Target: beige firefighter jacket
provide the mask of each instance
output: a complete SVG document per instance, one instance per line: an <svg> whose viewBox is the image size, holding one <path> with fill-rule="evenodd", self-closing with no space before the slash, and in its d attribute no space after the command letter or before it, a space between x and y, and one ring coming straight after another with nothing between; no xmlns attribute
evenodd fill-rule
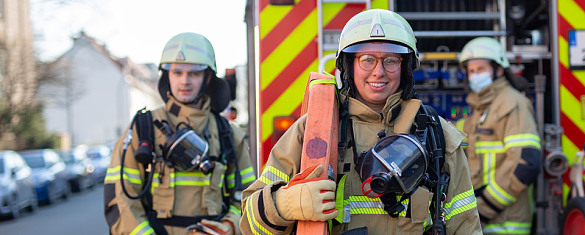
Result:
<svg viewBox="0 0 585 235"><path fill-rule="evenodd" d="M483 228L483 233L514 234L530 234L532 215L532 197L529 187L536 179L540 170L540 152L541 146L534 119L534 114L531 102L522 94L513 88L505 78L501 77L495 80L493 84L479 93L470 93L466 100L474 112L465 121L463 125L464 132L468 134L469 145L466 150L472 182L478 198L478 209L483 221L488 222Z"/></svg>
<svg viewBox="0 0 585 235"><path fill-rule="evenodd" d="M234 189L235 165L227 166L217 162L212 174L206 175L199 170L188 172L182 172L166 165L161 161L156 163L153 174L154 178L151 187L153 207L157 214L158 219L167 220L175 216L213 216L222 214L222 189L226 186L223 178L227 176L227 188ZM121 161L124 141L127 137L128 128L116 143L112 153L112 159L105 180L104 188L105 215L112 234L155 234L145 215L145 211L140 200L131 200L123 193L120 182ZM167 120L173 132L180 122L188 123L199 136L203 137L207 126L209 131L209 156L217 156L220 151L220 145L218 137L218 130L215 117L210 111L209 100L205 95L202 110L182 104L169 95L169 99L165 106L152 111L153 120ZM145 170L142 164L135 159L134 154L139 140L136 131L136 126L133 126L131 142L128 146L124 161L123 175L125 188L131 196L137 196L147 181L144 177ZM237 152L238 164L244 187L248 186L256 179L255 174L251 166L245 132L232 124L234 147ZM238 233L241 214L239 201L232 200L227 213L221 220L233 223ZM157 156L162 156L162 147L166 141L166 137L158 128L154 127L155 133L155 152ZM185 227L164 226L169 234L189 234Z"/></svg>
<svg viewBox="0 0 585 235"><path fill-rule="evenodd" d="M384 211L382 202L378 199L371 199L363 195L361 188L362 183L354 164L353 146L340 155L338 166L338 183L336 194L336 206L340 212L338 217L331 222L332 226L331 234L340 234L346 231L366 226L369 234L422 234L426 225L430 225L429 204L432 196L428 189L420 186L411 197L403 202L410 212L409 217L404 210L397 218L393 218ZM274 146L261 176L249 187L244 192L243 198L242 218L240 226L243 234L287 234L293 232L295 221L286 221L278 213L274 199L273 192L286 183L300 171L300 160L306 116L296 121ZM467 161L460 145L465 135L453 126L441 119L447 143L446 159L444 169L451 177L445 204L445 214L447 234L481 234L475 199L468 173ZM350 98L349 107L350 117L353 127L357 152L368 151L378 140L377 133L384 129L389 135L396 132L407 133L411 126L414 116L420 105L419 100L404 101L400 100L401 91L389 97L382 114L376 112L357 100ZM396 118L391 116L396 111L400 112Z"/></svg>

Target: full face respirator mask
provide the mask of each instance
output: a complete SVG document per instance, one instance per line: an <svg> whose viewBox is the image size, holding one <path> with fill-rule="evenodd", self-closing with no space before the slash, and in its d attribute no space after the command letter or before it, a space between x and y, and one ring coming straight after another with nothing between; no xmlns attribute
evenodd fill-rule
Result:
<svg viewBox="0 0 585 235"><path fill-rule="evenodd" d="M186 124L182 122L177 125L177 131L173 133L167 123L162 123L157 120L154 124L166 135L167 140L163 148L163 156L167 162L171 162L172 166L181 171L191 171L199 169L205 174L212 172L215 166L214 162L209 159L208 153L209 147L208 143ZM185 128L180 128L182 124Z"/></svg>
<svg viewBox="0 0 585 235"><path fill-rule="evenodd" d="M404 134L397 134L395 135L387 136L379 140L369 151L361 154L356 163L356 169L360 176L362 182L362 190L363 194L371 198L377 198L387 193L409 193L416 189L427 170L428 162L428 153L415 136Z"/></svg>

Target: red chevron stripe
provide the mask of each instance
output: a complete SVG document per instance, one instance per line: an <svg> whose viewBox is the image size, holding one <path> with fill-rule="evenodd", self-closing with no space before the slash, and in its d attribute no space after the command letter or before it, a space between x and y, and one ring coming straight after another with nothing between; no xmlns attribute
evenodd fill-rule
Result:
<svg viewBox="0 0 585 235"><path fill-rule="evenodd" d="M263 11L265 7L269 5L270 1L269 3L270 0L260 0L258 1L259 7L258 14Z"/></svg>
<svg viewBox="0 0 585 235"><path fill-rule="evenodd" d="M570 70L565 67L561 65L560 66L559 65L561 85L562 83L568 91L569 90L572 95L579 99L580 96L585 94L585 87L574 75Z"/></svg>
<svg viewBox="0 0 585 235"><path fill-rule="evenodd" d="M583 146L585 139L585 133L582 132L580 128L576 125L562 112L561 113L561 126L563 127L564 133L571 141L576 146L579 148L583 147Z"/></svg>
<svg viewBox="0 0 585 235"><path fill-rule="evenodd" d="M566 19L559 14L558 15L558 35L566 39L568 38L568 30L574 29L573 26L570 25Z"/></svg>
<svg viewBox="0 0 585 235"><path fill-rule="evenodd" d="M285 69L280 72L277 76L266 88L261 91L262 99L260 105L260 112L264 113L281 94L293 83L312 62L316 59L318 52L318 46L315 40L312 40L293 60Z"/></svg>
<svg viewBox="0 0 585 235"><path fill-rule="evenodd" d="M585 11L585 0L574 0L574 2L578 5L579 5L580 8L584 11Z"/></svg>
<svg viewBox="0 0 585 235"><path fill-rule="evenodd" d="M301 110L302 104L301 104L290 114L293 116L297 117L297 120L300 116Z"/></svg>
<svg viewBox="0 0 585 235"><path fill-rule="evenodd" d="M272 135L270 135L267 139L266 141L262 142L260 158L261 164L262 162L261 166L264 166L266 163L268 159L270 152L272 148ZM260 168L259 170L261 170Z"/></svg>
<svg viewBox="0 0 585 235"><path fill-rule="evenodd" d="M261 64L289 35L316 7L316 2L312 0L302 0L297 3L277 25L260 41L260 60Z"/></svg>
<svg viewBox="0 0 585 235"><path fill-rule="evenodd" d="M324 28L326 30L341 30L350 18L362 11L365 10L365 4L361 3L355 3L351 4L347 4Z"/></svg>

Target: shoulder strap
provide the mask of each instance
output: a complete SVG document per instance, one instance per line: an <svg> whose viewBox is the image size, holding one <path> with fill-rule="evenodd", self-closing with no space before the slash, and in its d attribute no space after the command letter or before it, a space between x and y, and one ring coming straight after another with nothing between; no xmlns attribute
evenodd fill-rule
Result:
<svg viewBox="0 0 585 235"><path fill-rule="evenodd" d="M422 105L419 113L416 119L417 127L417 131L424 130L423 135L426 140L426 145L428 150L431 155L430 163L429 167L432 171L430 177L432 187L430 188L434 195L430 207L431 216L433 221L433 224L430 230L432 234L446 234L443 213L443 201L447 192L449 180L449 174L442 172L445 159L445 153L446 143L439 116L434 108L428 105Z"/></svg>
<svg viewBox="0 0 585 235"><path fill-rule="evenodd" d="M228 121L223 117L216 112L211 112L214 114L217 124L219 136L220 146L220 153L219 155L220 161L224 162L228 165L233 165L235 170L234 175L234 179L235 183L234 187L231 191L230 196L224 195L223 199L226 207L229 207L231 199L238 201L242 200L241 199L241 192L244 190L238 162L237 153L233 139L233 133ZM224 177L225 182L223 186L227 188L229 184L227 183L228 177Z"/></svg>
<svg viewBox="0 0 585 235"><path fill-rule="evenodd" d="M151 111L146 109L146 107L137 111L135 118L136 126L136 130L139 140L139 145L135 152L135 159L143 165L144 169L147 169L149 164L153 163L154 153L153 155L154 147L154 131L153 120ZM145 211L145 214L150 225L154 230L156 234L164 235L168 234L162 223L157 218L157 213L152 209L153 202L151 193L148 189L152 180L152 176L151 172L145 171L144 174L144 182L149 182L142 187L145 192L144 197L141 197L141 203Z"/></svg>

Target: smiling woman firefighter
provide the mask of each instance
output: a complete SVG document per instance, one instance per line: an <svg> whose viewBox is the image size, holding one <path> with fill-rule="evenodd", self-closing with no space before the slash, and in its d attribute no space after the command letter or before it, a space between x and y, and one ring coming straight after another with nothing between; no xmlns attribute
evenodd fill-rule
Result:
<svg viewBox="0 0 585 235"><path fill-rule="evenodd" d="M181 33L170 39L164 47L160 64L161 76L158 86L161 97L166 102L165 106L152 111L140 110L129 127L116 143L112 153L112 158L104 184L105 216L112 234L207 234L214 231L218 234L240 234L239 230L241 191L256 179L249 160L248 148L244 131L231 124L218 114L226 108L230 98L229 86L224 80L217 77L214 51L210 42L204 36L194 33Z"/></svg>
<svg viewBox="0 0 585 235"><path fill-rule="evenodd" d="M298 220L325 221L329 223L330 234L422 234L426 232L437 234L481 234L481 229L467 163L461 144L465 136L452 125L439 118L431 107L423 105L416 98L413 80L413 71L419 65L413 31L408 23L396 13L387 10L373 9L357 14L348 21L341 34L336 64L341 73L342 87L339 91L341 106L339 114L339 148L337 181L316 178L325 168L319 164L300 173L301 152L306 124L306 115L297 120L273 147L261 177L243 192L243 214L240 226L243 234L287 234L293 231Z"/></svg>

